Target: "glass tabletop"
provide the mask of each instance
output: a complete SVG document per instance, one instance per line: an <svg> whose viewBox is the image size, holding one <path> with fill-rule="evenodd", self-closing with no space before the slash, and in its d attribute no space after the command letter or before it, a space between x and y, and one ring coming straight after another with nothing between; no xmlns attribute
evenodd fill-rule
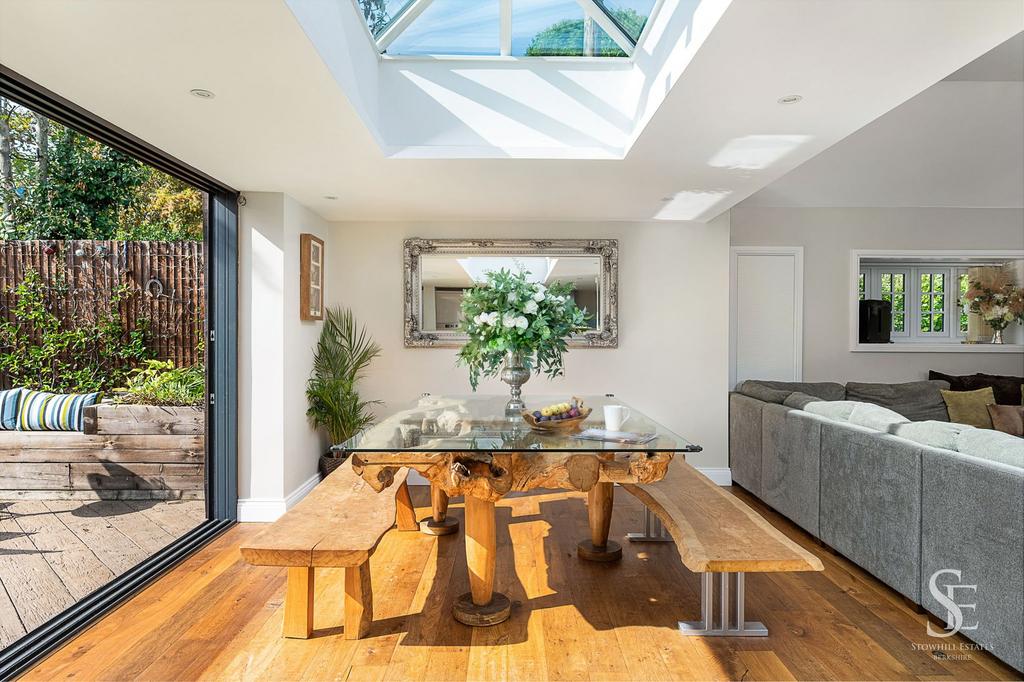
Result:
<svg viewBox="0 0 1024 682"><path fill-rule="evenodd" d="M700 448L617 398L590 396L581 397L583 406L592 408L592 412L580 425L581 430L605 428L604 405L623 405L631 411L620 430L633 434L652 434L654 439L641 443L579 439L580 431L565 433L543 433L535 431L519 416L505 417L506 395L442 396L426 395L410 404L399 407L368 429L332 449L351 452L450 452L455 451L520 452L527 451L572 452L592 452L606 450L620 452L699 452ZM571 400L554 396L532 396L527 402L528 410L538 410L547 405Z"/></svg>

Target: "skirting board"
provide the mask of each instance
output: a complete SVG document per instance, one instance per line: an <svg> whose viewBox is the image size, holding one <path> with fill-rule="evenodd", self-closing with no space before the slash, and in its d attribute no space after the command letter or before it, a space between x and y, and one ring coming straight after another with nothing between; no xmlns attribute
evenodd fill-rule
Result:
<svg viewBox="0 0 1024 682"><path fill-rule="evenodd" d="M306 481L286 498L282 499L268 498L244 498L238 500L237 511L239 522L271 522L275 521L304 497L320 482L319 474L315 474ZM722 468L708 467L694 467L717 485L728 486L732 484L731 469L727 467ZM429 485L428 481L416 472L410 472L408 479L409 485Z"/></svg>
<svg viewBox="0 0 1024 682"><path fill-rule="evenodd" d="M238 500L237 507L237 517L239 522L271 522L275 521L307 495L320 481L320 474L316 473L304 482L294 491L285 498L243 498Z"/></svg>

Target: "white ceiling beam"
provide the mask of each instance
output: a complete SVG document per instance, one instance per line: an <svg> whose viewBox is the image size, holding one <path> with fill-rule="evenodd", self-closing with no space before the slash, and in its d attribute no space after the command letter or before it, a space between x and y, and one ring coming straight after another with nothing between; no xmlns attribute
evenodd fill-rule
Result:
<svg viewBox="0 0 1024 682"><path fill-rule="evenodd" d="M507 56L511 55L512 47L512 0L500 0L500 55Z"/></svg>
<svg viewBox="0 0 1024 682"><path fill-rule="evenodd" d="M378 51L383 52L398 38L405 29L429 7L433 0L413 0L413 2L389 25L376 41Z"/></svg>
<svg viewBox="0 0 1024 682"><path fill-rule="evenodd" d="M632 56L635 46L631 38L619 28L619 27L594 0L577 0L578 4L583 8L584 12L596 22L628 56Z"/></svg>

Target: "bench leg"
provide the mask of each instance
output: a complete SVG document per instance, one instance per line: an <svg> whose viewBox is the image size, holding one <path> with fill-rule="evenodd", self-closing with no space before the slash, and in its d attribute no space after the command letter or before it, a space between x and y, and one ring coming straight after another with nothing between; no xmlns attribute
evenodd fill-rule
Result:
<svg viewBox="0 0 1024 682"><path fill-rule="evenodd" d="M597 483L588 492L588 513L591 539L578 542L577 553L579 558L590 561L609 562L621 559L622 553L621 547L617 542L608 540L614 499L614 483Z"/></svg>
<svg viewBox="0 0 1024 682"><path fill-rule="evenodd" d="M413 531L418 529L415 513L407 482L403 482L396 491L396 520L399 531Z"/></svg>
<svg viewBox="0 0 1024 682"><path fill-rule="evenodd" d="M719 597L720 609L719 622L716 628L714 613L714 573L706 572L701 574L701 620L678 622L680 633L685 636L729 636L762 637L768 635L768 630L761 622L745 620L745 574L741 572L733 573L725 572L716 574L720 576L719 585ZM735 576L735 606L733 622L730 622L730 590L731 576Z"/></svg>
<svg viewBox="0 0 1024 682"><path fill-rule="evenodd" d="M369 565L368 561L357 566L345 568L344 627L344 638L350 640L360 639L368 633L372 619L372 590Z"/></svg>
<svg viewBox="0 0 1024 682"><path fill-rule="evenodd" d="M659 517L651 513L650 509L645 507L644 512L644 532L628 532L626 538L632 542L672 542L673 540L669 534L665 532L664 527Z"/></svg>
<svg viewBox="0 0 1024 682"><path fill-rule="evenodd" d="M288 567L285 605L284 636L288 638L298 638L305 639L309 638L313 630L314 598L314 567Z"/></svg>
<svg viewBox="0 0 1024 682"><path fill-rule="evenodd" d="M458 519L447 517L449 497L438 485L431 483L431 502L432 514L430 518L425 519L420 522L420 531L426 534L437 536L451 534L458 531L459 524Z"/></svg>

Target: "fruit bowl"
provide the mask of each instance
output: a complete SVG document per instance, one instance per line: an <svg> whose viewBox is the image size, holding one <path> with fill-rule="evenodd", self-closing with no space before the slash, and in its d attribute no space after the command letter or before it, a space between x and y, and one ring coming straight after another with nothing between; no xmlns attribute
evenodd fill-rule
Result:
<svg viewBox="0 0 1024 682"><path fill-rule="evenodd" d="M592 408L585 407L582 400L574 397L570 403L564 403L543 408L543 410L533 411L523 410L522 415L525 422L535 431L553 433L564 433L579 430L581 423L592 413ZM536 414L540 412L540 418ZM558 409L564 407L569 409Z"/></svg>

